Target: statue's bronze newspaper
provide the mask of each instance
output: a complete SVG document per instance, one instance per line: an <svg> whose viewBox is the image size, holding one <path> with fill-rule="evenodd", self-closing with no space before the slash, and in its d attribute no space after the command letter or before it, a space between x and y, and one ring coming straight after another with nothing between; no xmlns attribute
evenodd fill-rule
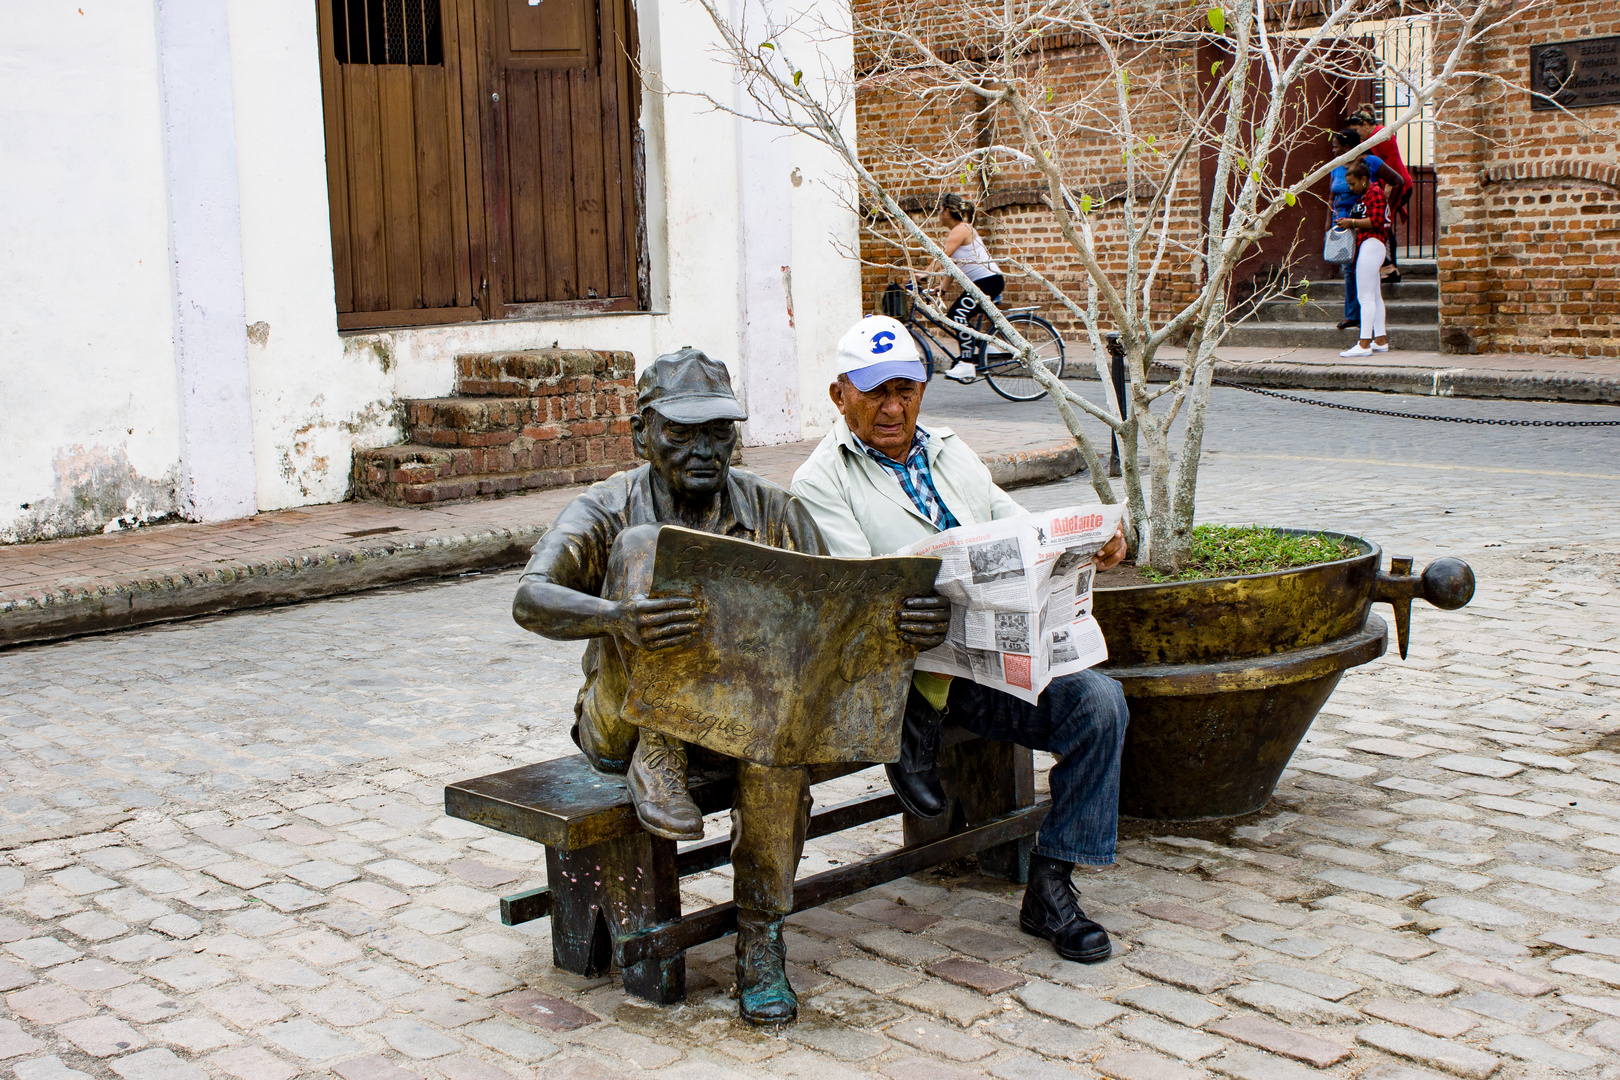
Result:
<svg viewBox="0 0 1620 1080"><path fill-rule="evenodd" d="M633 560L649 597L692 595L702 606L701 631L685 645L659 651L625 650L629 684L624 714L631 722L728 756L774 766L897 760L901 720L917 651L899 639L896 620L902 599L931 593L940 560L918 556L845 559L807 555L668 525L659 530L654 557Z"/></svg>

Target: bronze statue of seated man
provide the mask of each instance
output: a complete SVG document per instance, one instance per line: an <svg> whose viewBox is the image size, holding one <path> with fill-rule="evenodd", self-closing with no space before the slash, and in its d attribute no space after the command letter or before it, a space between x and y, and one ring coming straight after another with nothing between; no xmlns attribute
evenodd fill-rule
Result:
<svg viewBox="0 0 1620 1080"><path fill-rule="evenodd" d="M632 431L637 451L649 463L598 483L567 506L534 549L514 602L514 617L524 628L554 639L589 639L582 663L585 681L576 703L575 740L596 769L627 774L627 787L642 825L658 836L680 840L702 836L702 816L686 789L687 748L680 740L635 726L624 717L627 649L660 650L682 645L697 633L703 612L691 597L650 598L627 591L614 545L637 526L676 525L813 555L828 554L810 514L784 489L730 464L744 410L735 398L726 368L693 348L660 357L640 376ZM793 1021L798 1001L786 978L782 919L792 911L794 880L812 805L806 768L769 766L738 759L731 821L739 1008L743 1019L759 1025ZM897 624L902 640L922 650L942 644L949 619L932 603L905 601Z"/></svg>

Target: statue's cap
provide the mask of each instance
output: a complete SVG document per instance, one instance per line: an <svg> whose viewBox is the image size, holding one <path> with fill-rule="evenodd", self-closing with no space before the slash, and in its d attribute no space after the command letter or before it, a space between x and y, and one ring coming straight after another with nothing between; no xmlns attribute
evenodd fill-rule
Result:
<svg viewBox="0 0 1620 1080"><path fill-rule="evenodd" d="M638 381L637 411L652 408L669 420L685 424L697 424L715 420L746 420L748 415L734 394L726 367L697 349L686 347L658 358L641 375Z"/></svg>

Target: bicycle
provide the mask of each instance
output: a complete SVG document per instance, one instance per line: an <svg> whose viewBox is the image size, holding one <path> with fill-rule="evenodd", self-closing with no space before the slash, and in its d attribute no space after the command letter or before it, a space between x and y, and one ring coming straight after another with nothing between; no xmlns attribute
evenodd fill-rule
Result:
<svg viewBox="0 0 1620 1080"><path fill-rule="evenodd" d="M1037 401L1047 393L1018 358L1011 345L996 335L993 323L983 311L975 311L967 324L987 337L978 341L977 355L973 359L976 376L983 376L996 393L1011 401ZM882 312L906 324L930 379L937 372L948 370L957 360L955 331L949 325L919 309L913 301L912 286L891 282L882 294ZM1038 362L1060 380L1065 374L1065 352L1062 340L1054 326L1031 307L1005 310L1003 315L1035 349ZM947 346L934 336L935 329L944 335Z"/></svg>

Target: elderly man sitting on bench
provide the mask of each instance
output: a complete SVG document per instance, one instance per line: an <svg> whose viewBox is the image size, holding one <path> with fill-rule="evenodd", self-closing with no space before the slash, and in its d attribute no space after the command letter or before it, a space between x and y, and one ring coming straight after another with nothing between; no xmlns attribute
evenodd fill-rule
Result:
<svg viewBox="0 0 1620 1080"><path fill-rule="evenodd" d="M899 762L887 767L891 784L906 809L919 817L936 817L948 809L936 769L942 717L975 734L1053 753L1059 758L1050 775L1052 803L1033 850L1021 917L1023 931L1050 940L1061 957L1086 964L1105 960L1112 950L1106 931L1079 908L1071 874L1075 864L1108 865L1115 860L1120 762L1128 716L1121 685L1099 672L1088 670L1054 679L1033 706L997 689L918 672L907 700ZM884 316L869 316L845 335L838 345L839 374L829 390L841 417L792 480L791 492L810 510L832 555L851 558L889 554L947 528L1022 514L1025 510L994 483L987 467L949 430L926 431L917 422L928 375L903 324ZM1115 566L1126 552L1123 536L1117 535L1095 560L1099 570ZM949 602L938 597L915 602L949 614Z"/></svg>
<svg viewBox="0 0 1620 1080"><path fill-rule="evenodd" d="M635 726L622 715L627 687L624 650L673 648L693 638L703 614L692 598L631 596L615 576L615 540L635 526L671 524L814 555L827 553L815 523L788 491L729 464L737 439L736 421L746 418L724 367L693 348L658 358L640 377L632 432L637 450L649 463L596 484L566 507L534 549L514 603L514 617L524 628L554 639L589 639L582 662L585 682L576 703L575 741L597 770L627 774L627 788L643 827L658 836L680 841L702 837L702 816L687 787L687 748L680 740ZM732 826L739 1015L752 1024L778 1024L795 1019L797 1002L784 970L783 918L793 910L795 872L802 852L811 804L808 771L802 767L774 767L738 760ZM909 600L897 621L901 639L918 648L935 648L945 635L933 611L917 611L929 601Z"/></svg>

